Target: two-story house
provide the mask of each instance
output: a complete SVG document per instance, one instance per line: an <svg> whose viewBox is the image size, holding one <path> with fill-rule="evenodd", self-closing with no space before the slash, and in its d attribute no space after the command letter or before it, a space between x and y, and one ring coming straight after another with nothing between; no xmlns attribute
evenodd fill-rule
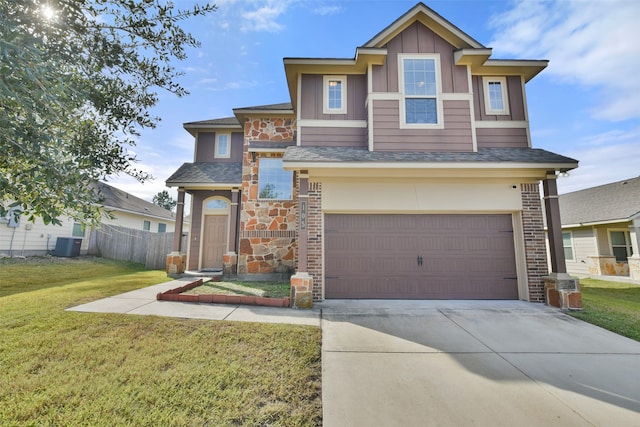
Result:
<svg viewBox="0 0 640 427"><path fill-rule="evenodd" d="M553 274L565 273L555 180L557 173L577 168L577 160L532 147L524 86L547 66L547 60L492 60L491 51L423 4L418 4L359 48L353 58L284 58L284 65L291 103L233 109L234 117L187 123L183 126L195 137L195 162L184 164L167 181L167 186L178 187L180 204L186 191L193 196L189 248L174 244L174 256L168 258L174 271L220 269L240 275L292 274L293 289L316 301L331 298L470 299L519 299L542 302L546 300L543 279L548 273L539 185L543 180L550 230Z"/></svg>

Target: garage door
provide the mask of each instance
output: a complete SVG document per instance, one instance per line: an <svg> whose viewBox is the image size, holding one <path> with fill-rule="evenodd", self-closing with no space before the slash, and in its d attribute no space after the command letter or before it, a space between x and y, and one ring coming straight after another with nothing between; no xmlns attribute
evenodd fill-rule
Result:
<svg viewBox="0 0 640 427"><path fill-rule="evenodd" d="M518 299L512 219L510 215L358 215L326 214L325 219L325 298L445 299Z"/></svg>

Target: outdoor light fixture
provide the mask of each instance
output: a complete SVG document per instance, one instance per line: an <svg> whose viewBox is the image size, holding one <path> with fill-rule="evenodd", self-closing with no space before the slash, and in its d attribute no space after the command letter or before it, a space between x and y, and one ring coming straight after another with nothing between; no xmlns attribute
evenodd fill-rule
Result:
<svg viewBox="0 0 640 427"><path fill-rule="evenodd" d="M251 153L252 162L255 163L256 161L256 153L257 152L253 151Z"/></svg>

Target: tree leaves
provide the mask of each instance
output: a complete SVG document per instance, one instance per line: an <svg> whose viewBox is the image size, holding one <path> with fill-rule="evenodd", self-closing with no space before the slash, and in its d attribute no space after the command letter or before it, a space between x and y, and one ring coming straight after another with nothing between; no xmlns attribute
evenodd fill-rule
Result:
<svg viewBox="0 0 640 427"><path fill-rule="evenodd" d="M58 218L67 215L86 224L95 224L100 221L99 196L89 184L123 172L143 182L151 176L135 168L136 158L131 152L142 129L154 127L160 119L151 115L150 110L158 101L157 90L166 90L180 97L188 93L176 80L181 74L172 65L173 60L185 60L187 47L199 47L198 42L178 25L188 18L210 14L217 8L210 4L187 10L177 10L172 3L159 0L17 0L0 3L0 215L5 215L9 204L18 203L29 220L40 217L47 223L60 223ZM46 17L42 12L46 5L54 11Z"/></svg>

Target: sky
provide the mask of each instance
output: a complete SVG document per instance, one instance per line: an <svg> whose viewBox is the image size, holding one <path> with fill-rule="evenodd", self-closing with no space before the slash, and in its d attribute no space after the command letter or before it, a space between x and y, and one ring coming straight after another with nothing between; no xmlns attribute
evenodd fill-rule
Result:
<svg viewBox="0 0 640 427"><path fill-rule="evenodd" d="M549 66L526 85L532 145L579 160L579 168L557 180L560 194L640 176L640 0L432 0L424 3L473 38L493 50L492 59L548 59ZM160 92L160 102L151 112L162 119L157 129L144 131L133 151L138 159L137 167L154 175L154 181L141 184L125 176L115 177L108 183L146 200L166 188L175 200L178 189L168 189L164 182L182 163L193 161L194 138L183 128L183 123L232 116L232 109L291 101L286 84L283 62L284 57L353 58L357 49L415 5L418 1L362 0L218 0L216 13L182 22L183 27L201 42L200 48L189 50L189 58L174 65L185 74L178 80L191 94L182 98ZM190 8L195 2L191 0L172 0L180 8Z"/></svg>

